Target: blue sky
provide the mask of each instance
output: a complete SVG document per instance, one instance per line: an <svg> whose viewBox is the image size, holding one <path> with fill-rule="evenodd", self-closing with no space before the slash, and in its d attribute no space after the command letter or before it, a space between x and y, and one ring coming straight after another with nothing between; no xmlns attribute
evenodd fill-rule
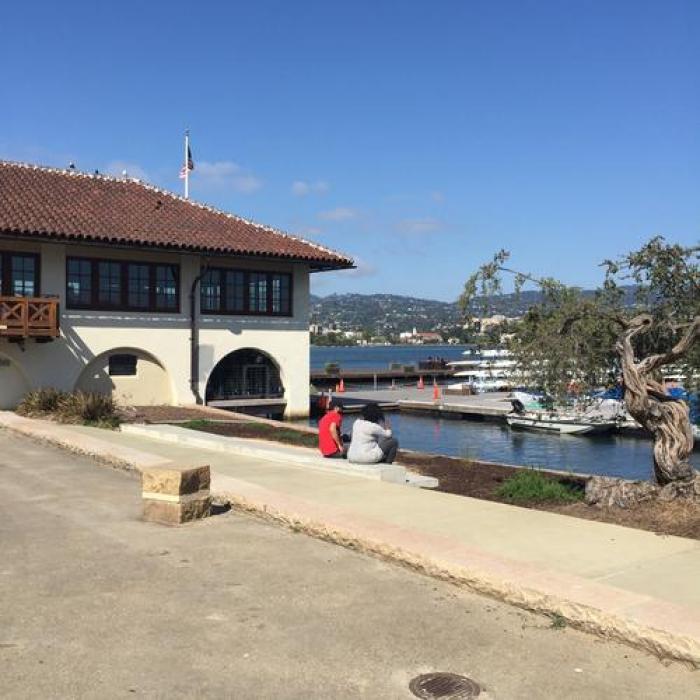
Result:
<svg viewBox="0 0 700 700"><path fill-rule="evenodd" d="M513 266L588 287L600 281L599 261L634 248L656 233L689 245L700 240L700 4L695 0L538 1L520 0L365 1L152 2L8 2L3 8L0 56L3 101L0 111L0 157L63 166L73 159L79 169L129 173L181 193L182 131L189 126L196 169L191 180L192 197L350 253L358 259L358 271L313 276L314 292L390 292L450 300L456 298L467 275L501 246L511 250Z"/></svg>

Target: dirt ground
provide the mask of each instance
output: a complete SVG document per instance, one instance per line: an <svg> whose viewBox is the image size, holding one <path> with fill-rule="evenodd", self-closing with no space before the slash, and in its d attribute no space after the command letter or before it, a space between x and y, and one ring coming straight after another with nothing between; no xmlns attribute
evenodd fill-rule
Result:
<svg viewBox="0 0 700 700"><path fill-rule="evenodd" d="M215 410L209 410L205 407L199 408L191 408L176 406L130 406L120 410L122 422L133 423L165 423L170 422L175 423L194 420L222 420L220 412ZM235 420L235 416L232 415L231 420Z"/></svg>
<svg viewBox="0 0 700 700"><path fill-rule="evenodd" d="M700 506L682 503L647 502L628 509L616 507L602 507L589 506L582 502L567 503L537 502L517 505L592 520L652 531L660 535L672 535L700 539ZM438 478L440 482L439 490L460 495L502 502L507 502L497 496L496 491L503 482L517 471L522 471L517 468L439 456L399 452L399 461L420 473ZM585 479L573 475L564 477L549 476L558 481L585 488Z"/></svg>
<svg viewBox="0 0 700 700"><path fill-rule="evenodd" d="M574 503L530 502L516 505L655 532L661 535L672 535L700 539L700 507L691 504L677 503L648 502L629 509L614 507L592 507L582 502ZM438 478L440 485L437 490L452 494L502 502L508 502L497 496L498 487L520 469L516 467L399 450L398 462L422 474ZM315 447L317 443L316 435L300 431L293 426L274 426L245 419L237 420L232 415L232 422L223 422L200 424L196 429L216 434L237 437L273 440L281 443ZM208 415L200 410L165 406L159 407L137 407L128 419L152 422L177 422L208 419L221 421L221 414L215 411ZM553 475L547 477L584 490L586 479L573 475L559 476Z"/></svg>

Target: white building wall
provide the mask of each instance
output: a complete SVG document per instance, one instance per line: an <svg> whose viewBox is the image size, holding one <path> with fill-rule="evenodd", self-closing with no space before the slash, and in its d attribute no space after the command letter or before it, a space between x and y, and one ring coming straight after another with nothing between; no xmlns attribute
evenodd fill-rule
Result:
<svg viewBox="0 0 700 700"><path fill-rule="evenodd" d="M192 284L203 261L198 255L150 252L112 247L18 241L0 241L0 250L41 253L41 294L59 296L61 337L53 342L38 343L30 339L19 345L0 338L0 406L13 403L23 376L31 388L52 387L64 390L74 390L82 373L81 383L85 381L85 368L93 361L98 373L103 353L132 349L151 356L166 371L170 385L170 400L176 404L193 404L195 399L190 388L190 327L189 296ZM308 414L309 388L309 268L304 264L230 257L211 259L211 264L217 266L293 273L293 315L289 317L235 316L212 315L198 316L200 352L199 394L204 398L207 379L217 362L232 351L245 348L261 349L276 362L280 369L289 416L300 417ZM159 262L175 262L180 264L180 314L70 310L65 305L66 256L77 256ZM129 391L121 387L136 378L112 378L123 396L128 397ZM147 385L151 376L155 385L162 386L162 379L153 372L137 378ZM160 402L163 392L155 389L154 403ZM144 399L143 385L138 388L138 400Z"/></svg>

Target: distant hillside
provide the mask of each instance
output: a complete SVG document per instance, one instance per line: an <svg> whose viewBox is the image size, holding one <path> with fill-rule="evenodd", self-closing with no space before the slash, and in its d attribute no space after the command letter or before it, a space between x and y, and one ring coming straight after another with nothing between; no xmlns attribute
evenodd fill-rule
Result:
<svg viewBox="0 0 700 700"><path fill-rule="evenodd" d="M334 326L340 330L373 329L386 333L399 333L416 327L419 331L428 330L442 326L447 327L459 324L460 314L456 304L396 295L384 294L365 295L359 294L334 294L326 297L311 296L311 318L313 323L318 323L324 326Z"/></svg>
<svg viewBox="0 0 700 700"><path fill-rule="evenodd" d="M331 326L341 330L371 329L387 333L398 333L411 330L415 327L419 332L461 325L462 314L456 303L452 303L390 294L333 294L325 297L311 295L311 321L327 327ZM490 300L489 306L491 314L502 314L508 317L522 316L529 307L541 301L541 293L537 291L522 291L520 295L510 294L501 295ZM634 287L627 287L627 304L632 305L633 301ZM474 315L482 315L481 303L477 300L472 307ZM593 294L594 290L585 290L583 294Z"/></svg>

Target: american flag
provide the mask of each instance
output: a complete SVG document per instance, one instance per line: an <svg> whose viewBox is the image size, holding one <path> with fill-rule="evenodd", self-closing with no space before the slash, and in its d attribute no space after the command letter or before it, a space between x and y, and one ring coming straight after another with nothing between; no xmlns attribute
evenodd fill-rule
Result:
<svg viewBox="0 0 700 700"><path fill-rule="evenodd" d="M187 172L194 170L194 164L192 156L191 150L188 145L187 150L187 163L181 168L179 176L182 180L187 176Z"/></svg>

